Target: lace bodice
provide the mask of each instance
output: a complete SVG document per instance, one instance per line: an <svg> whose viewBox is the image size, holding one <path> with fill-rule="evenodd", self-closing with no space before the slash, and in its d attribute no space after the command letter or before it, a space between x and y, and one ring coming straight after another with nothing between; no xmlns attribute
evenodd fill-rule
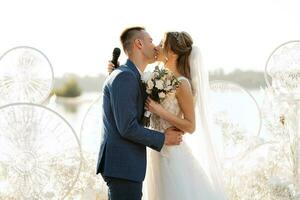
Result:
<svg viewBox="0 0 300 200"><path fill-rule="evenodd" d="M162 107L171 113L174 114L179 117L182 117L182 113L177 99L176 97L176 93L171 93L170 95L169 93L165 100L161 103ZM150 121L151 123L151 128L162 132L166 129L172 126L170 123L165 120L154 114L152 114L151 117ZM184 80L188 81L189 82L187 78L183 77L178 77L178 80L182 82Z"/></svg>

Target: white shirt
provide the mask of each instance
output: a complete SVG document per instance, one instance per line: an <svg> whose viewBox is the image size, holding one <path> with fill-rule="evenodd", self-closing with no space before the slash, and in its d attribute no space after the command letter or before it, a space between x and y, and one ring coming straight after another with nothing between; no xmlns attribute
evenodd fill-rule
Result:
<svg viewBox="0 0 300 200"><path fill-rule="evenodd" d="M142 71L141 73L141 71L136 65L136 67L142 77L143 73Z"/></svg>

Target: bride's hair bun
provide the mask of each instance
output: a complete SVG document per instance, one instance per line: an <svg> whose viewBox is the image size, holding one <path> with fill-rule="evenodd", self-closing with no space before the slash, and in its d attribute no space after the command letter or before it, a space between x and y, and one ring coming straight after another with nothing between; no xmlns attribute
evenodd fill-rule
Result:
<svg viewBox="0 0 300 200"><path fill-rule="evenodd" d="M184 75L185 77L190 78L190 68L189 57L191 53L192 49L193 42L192 38L188 33L183 31L184 32L167 32L165 36L165 46L170 50L176 54L178 55L177 62L177 67L180 73Z"/></svg>

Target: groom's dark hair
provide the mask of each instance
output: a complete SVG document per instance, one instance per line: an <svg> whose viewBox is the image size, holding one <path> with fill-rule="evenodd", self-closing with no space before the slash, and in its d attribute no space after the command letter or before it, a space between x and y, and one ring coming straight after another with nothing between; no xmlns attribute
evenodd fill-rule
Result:
<svg viewBox="0 0 300 200"><path fill-rule="evenodd" d="M145 31L145 29L146 28L137 26L135 27L130 27L125 29L122 33L120 37L120 39L123 49L127 55L132 48L132 44L134 39L136 39L136 37L141 31Z"/></svg>

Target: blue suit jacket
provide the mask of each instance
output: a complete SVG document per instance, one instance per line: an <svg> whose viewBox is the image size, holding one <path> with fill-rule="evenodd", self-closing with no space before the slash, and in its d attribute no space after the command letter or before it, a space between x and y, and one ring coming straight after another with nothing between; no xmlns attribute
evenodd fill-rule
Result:
<svg viewBox="0 0 300 200"><path fill-rule="evenodd" d="M158 151L160 151L164 143L164 134L162 133L145 128L141 124L144 108L144 103L146 98L146 94L143 88L140 75L135 65L129 60L127 60L126 64L119 67L111 73L111 74L106 80L103 89L103 118L102 133L103 137L100 144L100 148L97 166L97 174L100 173L105 176L130 180L132 181L141 182L144 180L146 169L146 146Z"/></svg>

